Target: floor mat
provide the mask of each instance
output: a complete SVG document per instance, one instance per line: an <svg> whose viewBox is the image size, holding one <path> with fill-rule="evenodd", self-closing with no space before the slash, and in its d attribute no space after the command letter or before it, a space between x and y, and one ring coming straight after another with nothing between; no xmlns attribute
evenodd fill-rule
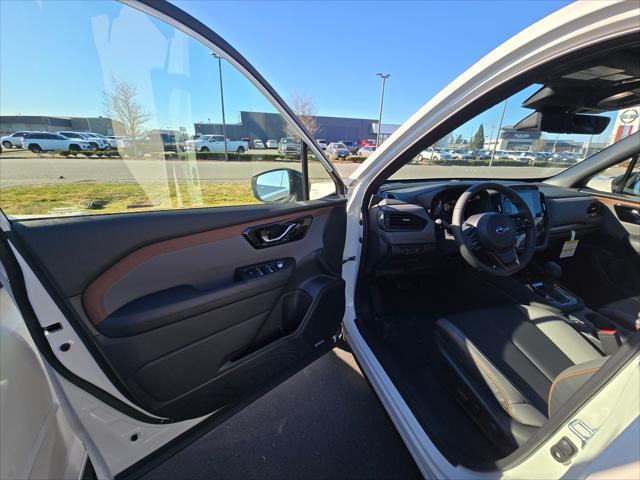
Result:
<svg viewBox="0 0 640 480"><path fill-rule="evenodd" d="M376 299L372 308L377 321L361 322L368 342L416 416L432 439L436 440L438 447L450 460L463 458L470 463L492 462L503 456L497 451L453 398L439 378L435 358L434 330L437 320L449 314L500 305L511 304L515 301L483 275L463 268L443 274L405 278L400 281L389 280L379 281L368 294Z"/></svg>

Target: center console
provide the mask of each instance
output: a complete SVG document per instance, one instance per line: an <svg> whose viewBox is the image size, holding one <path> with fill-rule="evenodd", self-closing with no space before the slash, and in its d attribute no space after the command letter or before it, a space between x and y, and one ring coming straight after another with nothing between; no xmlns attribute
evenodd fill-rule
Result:
<svg viewBox="0 0 640 480"><path fill-rule="evenodd" d="M556 262L548 262L543 265L541 274L536 278L525 281L525 285L536 295L547 304L562 312L566 312L574 310L583 306L581 299L575 294L569 291L558 283L562 275L562 269Z"/></svg>
<svg viewBox="0 0 640 480"><path fill-rule="evenodd" d="M618 347L629 335L627 331L605 316L586 307L582 299L559 283L562 273L562 269L556 262L547 262L542 267L538 267L539 273L531 275L521 283L532 293L532 299L539 301L565 318L565 321L587 338L593 345L606 355L613 353Z"/></svg>

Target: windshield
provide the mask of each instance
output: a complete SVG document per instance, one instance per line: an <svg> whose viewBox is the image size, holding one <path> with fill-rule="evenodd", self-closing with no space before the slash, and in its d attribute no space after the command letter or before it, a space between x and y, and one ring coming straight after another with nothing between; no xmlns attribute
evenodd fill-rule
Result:
<svg viewBox="0 0 640 480"><path fill-rule="evenodd" d="M611 145L640 128L640 107L628 106L607 111L585 112L606 118L607 126L600 132L584 134L551 133L514 128L518 123L533 113L535 95L544 90L544 85L534 84L473 118L449 133L425 150L389 178L394 179L466 178L519 179L538 179L553 176ZM583 112L577 106L574 111Z"/></svg>
<svg viewBox="0 0 640 480"><path fill-rule="evenodd" d="M337 143L336 142L335 147L338 148L346 149L346 146L342 143Z"/></svg>

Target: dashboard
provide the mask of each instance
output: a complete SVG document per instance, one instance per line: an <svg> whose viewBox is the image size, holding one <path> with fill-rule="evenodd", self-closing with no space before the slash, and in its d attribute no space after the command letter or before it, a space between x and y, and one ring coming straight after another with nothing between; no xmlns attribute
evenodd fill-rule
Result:
<svg viewBox="0 0 640 480"><path fill-rule="evenodd" d="M391 182L380 187L373 199L369 212L368 265L376 265L449 255L458 254L458 246L446 225L451 223L453 211L460 195L470 186L484 182L480 180L437 180L430 181ZM537 251L548 249L550 239L563 237L573 232L598 228L602 220L602 212L597 203L588 193L544 184L518 181L500 181L496 182L514 189L529 208L534 219ZM507 197L495 191L482 191L470 199L465 210L465 217L484 212L516 213L517 209Z"/></svg>

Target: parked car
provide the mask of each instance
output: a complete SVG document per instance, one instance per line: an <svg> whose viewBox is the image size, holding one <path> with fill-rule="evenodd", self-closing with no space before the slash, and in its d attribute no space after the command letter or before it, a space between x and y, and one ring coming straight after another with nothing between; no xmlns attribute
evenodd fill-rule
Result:
<svg viewBox="0 0 640 480"><path fill-rule="evenodd" d="M376 146L376 140L372 139L361 139L359 143L358 141L358 145L361 147L368 146Z"/></svg>
<svg viewBox="0 0 640 480"><path fill-rule="evenodd" d="M444 150L437 148L430 147L418 154L417 159L419 161L423 161L438 160L436 161L445 160L450 160L453 158L451 154Z"/></svg>
<svg viewBox="0 0 640 480"><path fill-rule="evenodd" d="M71 139L79 140L83 140L89 143L89 150L95 151L100 150L108 150L110 146L109 142L105 139L97 137L85 132L67 131L58 131L59 134Z"/></svg>
<svg viewBox="0 0 640 480"><path fill-rule="evenodd" d="M491 158L491 153L485 150L479 149L475 150L470 150L469 153L474 159L481 160L487 160Z"/></svg>
<svg viewBox="0 0 640 480"><path fill-rule="evenodd" d="M535 155L531 154L527 152L517 151L512 151L506 155L506 159L526 163L535 160Z"/></svg>
<svg viewBox="0 0 640 480"><path fill-rule="evenodd" d="M344 143L340 142L333 142L328 144L325 150L328 158L333 159L345 158L352 154L351 152Z"/></svg>
<svg viewBox="0 0 640 480"><path fill-rule="evenodd" d="M85 132L88 136L104 140L107 144L107 149L114 149L117 147L117 143L115 139L113 139L101 134L93 132Z"/></svg>
<svg viewBox="0 0 640 480"><path fill-rule="evenodd" d="M358 150L360 147L357 142L351 141L340 141L338 142L348 149L351 154L355 154Z"/></svg>
<svg viewBox="0 0 640 480"><path fill-rule="evenodd" d="M142 135L136 138L123 137L117 140L117 146L118 150L126 154L133 155L159 152L178 152L182 147L176 140L176 135L167 133L152 133L150 134Z"/></svg>
<svg viewBox="0 0 640 480"><path fill-rule="evenodd" d="M272 139L268 139L266 142L266 148L269 149L277 149L278 147L278 143L276 140Z"/></svg>
<svg viewBox="0 0 640 480"><path fill-rule="evenodd" d="M254 139L252 143L253 149L265 149L265 145L262 140L258 139Z"/></svg>
<svg viewBox="0 0 640 480"><path fill-rule="evenodd" d="M23 136L22 143L22 147L33 152L54 151L60 151L65 150L76 151L91 150L90 143L82 138L69 138L58 133L42 132L32 132Z"/></svg>
<svg viewBox="0 0 640 480"><path fill-rule="evenodd" d="M0 138L0 142L4 148L8 149L13 148L22 148L22 140L25 135L33 132L29 131L18 131L11 134Z"/></svg>
<svg viewBox="0 0 640 480"><path fill-rule="evenodd" d="M278 152L282 155L299 155L301 151L301 144L299 139L287 137L281 139L278 145Z"/></svg>
<svg viewBox="0 0 640 480"><path fill-rule="evenodd" d="M367 157L373 153L376 149L376 147L372 146L366 146L358 149L357 154L357 155Z"/></svg>
<svg viewBox="0 0 640 480"><path fill-rule="evenodd" d="M224 136L220 135L203 135L194 140L189 140L184 143L185 150L188 150L200 152L214 152L218 153L225 152L225 147ZM227 145L226 150L230 153L236 153L241 154L250 149L247 141L232 141L227 138Z"/></svg>
<svg viewBox="0 0 640 480"><path fill-rule="evenodd" d="M326 149L327 144L326 140L322 139L316 139L316 141L321 149L324 150Z"/></svg>
<svg viewBox="0 0 640 480"><path fill-rule="evenodd" d="M472 160L476 158L468 151L469 150L464 149L456 149L451 152L452 159L459 160Z"/></svg>

